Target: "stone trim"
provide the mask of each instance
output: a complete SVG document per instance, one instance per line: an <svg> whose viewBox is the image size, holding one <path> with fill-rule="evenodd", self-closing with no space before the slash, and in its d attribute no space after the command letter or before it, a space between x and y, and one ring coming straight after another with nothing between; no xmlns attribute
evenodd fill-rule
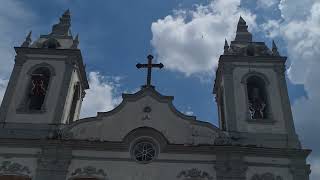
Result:
<svg viewBox="0 0 320 180"><path fill-rule="evenodd" d="M15 89L17 85L18 79L20 75L22 68L22 67L26 60L26 56L25 56L22 54L17 54L15 58L15 64L8 83L5 93L3 97L2 103L0 109L0 122L5 122L8 110L10 105L12 101L12 97L15 91Z"/></svg>
<svg viewBox="0 0 320 180"><path fill-rule="evenodd" d="M68 131L68 129L72 129L73 127L83 123L96 121L100 121L103 117L106 117L111 116L121 111L125 106L128 102L132 102L137 101L137 100L146 96L150 96L158 101L162 103L167 103L171 111L179 117L184 120L188 121L192 124L207 127L215 131L220 131L220 129L212 124L208 122L197 120L195 116L189 116L182 113L175 108L172 102L173 98L172 96L164 96L162 95L153 88L149 87L145 87L147 88L143 88L139 91L133 94L122 94L123 100L117 107L110 111L106 112L98 112L96 117L85 118L83 119L78 120L66 127L65 131Z"/></svg>
<svg viewBox="0 0 320 180"><path fill-rule="evenodd" d="M222 74L224 75L221 75L224 81L224 91L225 107L225 118L227 131L233 131L233 132L237 131L237 123L235 107L235 97L233 72L235 67L231 64L227 63L223 63L222 66Z"/></svg>
<svg viewBox="0 0 320 180"><path fill-rule="evenodd" d="M252 180L282 180L284 179L280 176L275 176L274 174L267 172L268 173L260 174L255 174L249 179Z"/></svg>
<svg viewBox="0 0 320 180"><path fill-rule="evenodd" d="M206 172L207 171L202 171L196 168L191 168L193 169L184 170L180 172L177 176L177 178L181 179L181 178L185 179L189 179L206 180L211 180L215 179Z"/></svg>
<svg viewBox="0 0 320 180"><path fill-rule="evenodd" d="M270 91L270 83L267 77L262 73L255 71L251 71L249 72L243 76L240 82L241 82L245 91L246 112L247 119L245 120L249 123L264 124L275 124L277 121L273 119L273 113L271 104ZM246 83L248 78L253 76L257 76L263 80L265 84L266 97L268 107L267 115L267 119L255 119L257 120L250 119L249 114L249 108L248 110L249 105L248 94L247 85Z"/></svg>
<svg viewBox="0 0 320 180"><path fill-rule="evenodd" d="M27 71L28 79L28 83L24 89L24 95L22 101L16 109L16 113L19 114L41 114L46 113L47 109L47 106L46 106L48 99L48 93L46 93L43 104L42 103L41 110L29 110L26 103L27 103L27 91L28 91L30 87L31 76L32 72L39 68L44 67L48 68L50 72L50 74L49 83L47 88L47 92L54 90L52 89L51 88L53 79L53 75L54 77L56 75L54 67L47 63L40 63L33 66Z"/></svg>
<svg viewBox="0 0 320 180"><path fill-rule="evenodd" d="M168 144L166 148L163 151L163 153L191 154L215 154L219 152L232 152L237 153L241 152L247 155L257 156L287 158L295 157L306 158L310 154L311 150L305 149L276 148L259 147L234 145L235 146L225 145L206 145L188 146L181 144ZM113 151L128 152L128 144L121 142L100 142L94 141L72 140L63 140L37 139L15 139L13 142L12 139L0 139L0 145L8 147L29 147L33 148L50 146L51 147L59 146L61 148L70 148L74 150L85 150L108 151Z"/></svg>
<svg viewBox="0 0 320 180"><path fill-rule="evenodd" d="M263 80L264 80L266 86L270 85L270 83L268 79L263 73L256 71L251 71L247 73L241 78L241 83L244 84L246 84L248 78L250 78L252 76L256 76L262 79ZM247 65L246 67L248 67Z"/></svg>
<svg viewBox="0 0 320 180"><path fill-rule="evenodd" d="M273 63L277 62L284 63L286 61L287 57L283 56L247 56L229 55L222 55L221 54L220 59L223 59L224 62L253 62L262 63L260 62L267 63Z"/></svg>
<svg viewBox="0 0 320 180"><path fill-rule="evenodd" d="M53 122L55 124L60 124L62 120L63 114L65 109L66 101L67 96L70 89L72 85L71 86L71 81L73 70L74 68L72 63L65 63L65 70L63 79L61 83L62 83L62 86L61 86L58 100L56 104Z"/></svg>
<svg viewBox="0 0 320 180"><path fill-rule="evenodd" d="M90 87L89 86L86 74L85 68L82 57L81 51L78 49L54 49L42 48L18 47L14 47L15 50L18 55L20 53L25 55L29 54L46 55L59 55L67 57L62 59L60 58L50 58L48 59L55 60L59 60L70 61L68 60L73 59L75 60L74 62L79 66L80 74L81 74L80 78L83 85L84 89L88 89ZM28 58L31 59L37 59L35 58ZM66 60L64 59L69 58Z"/></svg>
<svg viewBox="0 0 320 180"><path fill-rule="evenodd" d="M288 136L288 140L287 144L289 147L296 148L301 148L301 145L297 135L295 131L295 128L293 120L290 102L288 94L287 86L285 78L285 65L283 64L279 66L274 66L274 70L277 74L277 78L280 96L281 100L280 100L282 105L283 111L283 117L286 129Z"/></svg>
<svg viewBox="0 0 320 180"><path fill-rule="evenodd" d="M9 161L4 161L1 163L0 170L0 175L14 175L26 177L30 178L31 171L30 170L27 166L24 166L18 163L13 162Z"/></svg>
<svg viewBox="0 0 320 180"><path fill-rule="evenodd" d="M269 119L247 119L246 121L251 124L270 124L271 125L276 123L277 121L273 119L267 118Z"/></svg>
<svg viewBox="0 0 320 180"><path fill-rule="evenodd" d="M50 76L55 76L56 74L54 67L53 68L50 64L43 62L45 63L40 63L33 66L28 70L27 74L30 75L32 74L32 72L39 68L44 67L48 68L50 71Z"/></svg>
<svg viewBox="0 0 320 180"><path fill-rule="evenodd" d="M103 169L98 169L92 166L86 166L84 167L75 169L71 174L71 178L70 176L69 180L73 180L79 178L97 178L99 180L108 180L107 175Z"/></svg>

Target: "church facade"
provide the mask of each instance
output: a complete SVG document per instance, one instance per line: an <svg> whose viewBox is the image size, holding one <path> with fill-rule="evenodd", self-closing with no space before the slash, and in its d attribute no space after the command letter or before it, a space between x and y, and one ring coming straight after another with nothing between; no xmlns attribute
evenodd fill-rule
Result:
<svg viewBox="0 0 320 180"><path fill-rule="evenodd" d="M59 23L53 25L51 34L41 35L37 40L32 42L30 33L20 47L15 47L16 54L14 66L0 110L0 180L7 180L309 180L310 167L305 161L311 151L302 148L295 130L285 79L285 67L286 57L279 55L275 42L270 50L263 42L253 42L251 33L247 29L246 22L240 16L235 39L231 43L225 42L224 53L220 57L213 90L219 110L219 127L179 112L173 105L173 97L160 94L149 82L134 94L123 94L123 100L119 106L108 112L98 112L96 117L79 119L82 100L85 96L85 90L89 88L79 44L78 36L74 37L70 34L71 18L68 10L61 17ZM152 57L148 56L150 63L137 65L137 67L147 67L151 74ZM161 68L161 64L156 65Z"/></svg>

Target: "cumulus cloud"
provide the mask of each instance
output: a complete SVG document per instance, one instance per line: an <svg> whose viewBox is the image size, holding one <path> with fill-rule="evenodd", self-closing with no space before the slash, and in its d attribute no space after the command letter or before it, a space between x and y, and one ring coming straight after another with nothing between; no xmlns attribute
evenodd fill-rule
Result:
<svg viewBox="0 0 320 180"><path fill-rule="evenodd" d="M280 32L280 24L281 20L276 20L272 19L260 25L262 31L265 32L266 32L267 37L271 38L275 38L275 37L279 36Z"/></svg>
<svg viewBox="0 0 320 180"><path fill-rule="evenodd" d="M311 179L320 179L319 166L320 168L320 145L315 135L319 132L320 122L319 116L315 113L320 110L320 96L319 92L320 88L320 58L320 6L320 2L316 0L307 0L303 1L297 0L281 0L279 7L281 13L282 21L270 20L262 26L267 30L270 30L272 35L276 36L278 35L286 41L288 55L291 63L288 72L288 78L294 83L299 84L303 84L308 97L302 97L296 101L292 106L296 127L300 138L304 146L313 150L309 161L312 165L312 170Z"/></svg>
<svg viewBox="0 0 320 180"><path fill-rule="evenodd" d="M13 47L17 45L16 42L22 42L26 34L26 30L29 29L33 22L36 18L32 11L28 10L24 5L24 4L15 0L5 1L7 0L0 0L0 33L0 53L1 57L0 64L0 103L2 102L3 96L5 92L9 76L13 66L14 62L14 55L15 53Z"/></svg>
<svg viewBox="0 0 320 180"><path fill-rule="evenodd" d="M81 111L81 117L85 117L94 116L99 112L103 112L111 110L122 101L120 97L116 97L116 91L118 86L119 88L119 83L120 77L108 77L104 76L97 72L90 72L89 75L88 79L89 81L90 89L86 91L86 96L84 99Z"/></svg>
<svg viewBox="0 0 320 180"><path fill-rule="evenodd" d="M257 0L257 7L259 8L263 8L263 9L267 8L271 8L270 7L275 5L280 1L278 0Z"/></svg>
<svg viewBox="0 0 320 180"><path fill-rule="evenodd" d="M14 51L13 47L19 45L17 42L22 43L27 33L27 31L31 29L31 26L36 18L32 11L28 10L24 4L15 0L9 0L11 1L4 0L0 0L0 31L0 52L1 56L0 67L0 78L8 78L10 72L12 68L14 61Z"/></svg>
<svg viewBox="0 0 320 180"><path fill-rule="evenodd" d="M178 10L173 13L173 15L169 15L152 23L151 29L153 36L151 42L158 56L158 60L165 64L166 68L175 71L181 72L188 76L195 74L208 74L213 75L214 69L217 65L218 59L223 52L224 39L227 38L229 41L234 39L237 22L240 15L244 17L251 29L256 27L255 20L256 17L248 11L239 8L240 4L240 0L231 0L227 1L223 0L216 0L205 6L203 5L199 5L193 10Z"/></svg>

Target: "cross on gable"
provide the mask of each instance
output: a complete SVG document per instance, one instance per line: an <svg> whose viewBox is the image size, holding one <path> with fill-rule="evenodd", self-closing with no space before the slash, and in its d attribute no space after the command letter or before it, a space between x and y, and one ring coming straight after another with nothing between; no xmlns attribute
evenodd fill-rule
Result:
<svg viewBox="0 0 320 180"><path fill-rule="evenodd" d="M147 56L148 62L147 64L142 64L138 63L136 66L138 69L143 68L147 68L148 72L147 70L147 82L146 86L149 86L147 87L151 86L151 76L152 68L158 68L160 69L164 67L165 66L161 63L157 64L152 64L152 61L154 57L151 55L149 55Z"/></svg>

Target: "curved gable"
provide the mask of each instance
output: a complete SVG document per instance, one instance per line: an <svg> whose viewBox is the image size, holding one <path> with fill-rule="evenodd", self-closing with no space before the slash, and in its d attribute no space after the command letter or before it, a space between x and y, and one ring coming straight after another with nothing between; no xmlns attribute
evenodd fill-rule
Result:
<svg viewBox="0 0 320 180"><path fill-rule="evenodd" d="M167 139L169 144L192 144L196 145L201 144L214 144L214 140L222 133L217 127L209 123L196 120L196 116L189 116L182 113L177 110L172 103L174 97L170 96L164 96L159 93L152 87L143 87L141 90L134 94L123 94L123 100L119 106L108 112L98 112L98 116L79 120L69 126L64 130L72 134L73 139L107 141L122 142L127 135L135 129L143 127L153 128L162 134Z"/></svg>

